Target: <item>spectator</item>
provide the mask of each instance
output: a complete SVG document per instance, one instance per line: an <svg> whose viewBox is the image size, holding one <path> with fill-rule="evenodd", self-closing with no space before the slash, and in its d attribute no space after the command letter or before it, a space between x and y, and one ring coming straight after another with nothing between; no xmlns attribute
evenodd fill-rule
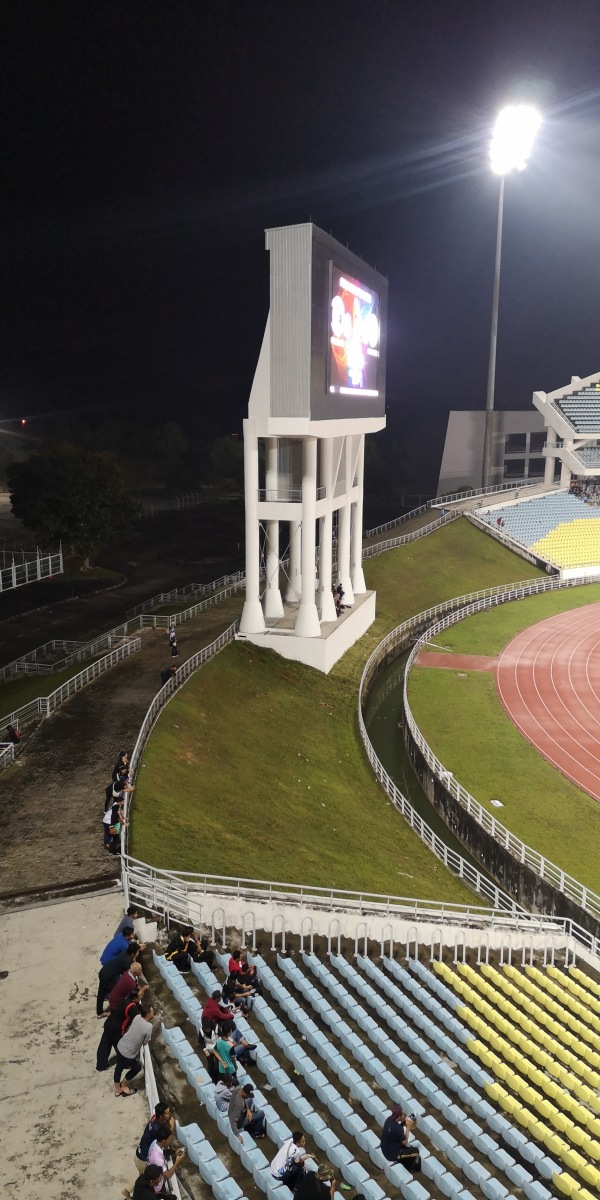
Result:
<svg viewBox="0 0 600 1200"><path fill-rule="evenodd" d="M114 936L121 934L127 929L133 929L133 924L134 920L138 920L142 914L139 910L137 904L130 904L130 906L121 918L119 923L114 932ZM141 948L145 951L145 945Z"/></svg>
<svg viewBox="0 0 600 1200"><path fill-rule="evenodd" d="M223 1113L227 1112L229 1108L229 1104L233 1094L233 1089L230 1083L220 1078L215 1085L214 1094L215 1103L219 1111Z"/></svg>
<svg viewBox="0 0 600 1200"><path fill-rule="evenodd" d="M236 1068L233 1056L233 1040L228 1036L224 1034L217 1038L213 1052L219 1064L219 1078L224 1080L235 1081L236 1077Z"/></svg>
<svg viewBox="0 0 600 1200"><path fill-rule="evenodd" d="M14 745L19 745L21 738L21 736L17 729L14 725L10 724L6 728L7 740L8 742Z"/></svg>
<svg viewBox="0 0 600 1200"><path fill-rule="evenodd" d="M215 1048L217 1037L216 1031L213 1030L211 1025L210 1031L200 1032L198 1038L199 1042L199 1046L202 1050L206 1058L206 1067L213 1083L215 1085L220 1081L219 1068L220 1064L215 1054Z"/></svg>
<svg viewBox="0 0 600 1200"><path fill-rule="evenodd" d="M245 1130L256 1139L260 1139L266 1137L266 1120L264 1112L255 1108L254 1101L254 1089L251 1084L246 1084L241 1087L234 1088L229 1104L228 1111L230 1125L233 1132L242 1141L241 1133Z"/></svg>
<svg viewBox="0 0 600 1200"><path fill-rule="evenodd" d="M274 1178L282 1182L292 1190L296 1188L305 1171L305 1163L316 1158L313 1154L305 1152L305 1137L301 1130L293 1133L291 1138L285 1141L278 1150L270 1165L271 1173Z"/></svg>
<svg viewBox="0 0 600 1200"><path fill-rule="evenodd" d="M100 968L98 975L99 982L96 1005L98 1019L104 1015L103 1011L104 1001L122 975L128 971L133 962L135 962L140 951L140 947L138 943L132 940L125 950Z"/></svg>
<svg viewBox="0 0 600 1200"><path fill-rule="evenodd" d="M174 666L164 668L160 675L161 687L163 687L175 677L177 668Z"/></svg>
<svg viewBox="0 0 600 1200"><path fill-rule="evenodd" d="M128 1188L123 1189L122 1194L126 1200L156 1200L156 1196L164 1195L163 1187L164 1177L163 1171L158 1165L150 1164L145 1169L142 1175L137 1179L132 1191Z"/></svg>
<svg viewBox="0 0 600 1200"><path fill-rule="evenodd" d="M128 768L129 764L129 756L127 750L121 750L119 753L112 772L112 780L114 784L119 777L119 775L123 768Z"/></svg>
<svg viewBox="0 0 600 1200"><path fill-rule="evenodd" d="M192 926L187 926L180 932L176 932L171 939L167 948L166 956L183 974L191 969L191 960L198 962L205 962L211 970L214 960L214 953L208 949L209 942L206 937L201 938L194 930Z"/></svg>
<svg viewBox="0 0 600 1200"><path fill-rule="evenodd" d="M261 994L262 990L258 981L258 974L256 966L252 965L252 966L244 959L241 964L240 979L245 986L251 986L256 994Z"/></svg>
<svg viewBox="0 0 600 1200"><path fill-rule="evenodd" d="M169 644L170 646L175 639L176 641L176 629L175 624L171 623L168 629L168 638Z"/></svg>
<svg viewBox="0 0 600 1200"><path fill-rule="evenodd" d="M158 1130L162 1127L168 1126L172 1133L174 1129L174 1120L168 1104L163 1102L157 1104L155 1109L144 1129L134 1155L135 1163L139 1174L143 1173L148 1163L148 1153L151 1145L156 1139Z"/></svg>
<svg viewBox="0 0 600 1200"><path fill-rule="evenodd" d="M150 986L146 981L140 982L143 978L143 972L142 965L135 960L115 984L109 993L108 998L110 1010L116 1010L123 1001L129 998L140 1000Z"/></svg>
<svg viewBox="0 0 600 1200"><path fill-rule="evenodd" d="M152 1020L154 1016L154 1009L141 1006L116 1045L117 1059L114 1074L115 1096L122 1096L126 1098L136 1093L137 1089L130 1088L129 1084L140 1072L143 1068L139 1060L139 1055L142 1047L149 1044L152 1034ZM124 1071L128 1072L122 1082L122 1076ZM148 1162L152 1161L149 1153Z"/></svg>
<svg viewBox="0 0 600 1200"><path fill-rule="evenodd" d="M241 950L234 950L230 957L228 967L228 973L230 974L241 971L242 966L241 957Z"/></svg>
<svg viewBox="0 0 600 1200"><path fill-rule="evenodd" d="M244 1012L249 1010L252 1006L252 998L254 994L254 987L249 983L244 982L243 972L233 972L228 978L223 989L223 997L228 1001L233 1003L241 1008Z"/></svg>
<svg viewBox="0 0 600 1200"><path fill-rule="evenodd" d="M103 966L113 958L117 957L121 952L125 950L134 936L133 924L129 924L118 934L111 939L104 949L100 957L100 961Z"/></svg>
<svg viewBox="0 0 600 1200"><path fill-rule="evenodd" d="M170 1124L164 1123L157 1131L155 1140L151 1144L148 1151L148 1165L155 1165L160 1167L165 1181L172 1177L185 1156L185 1151L179 1148L174 1157L173 1165L167 1170L165 1159L165 1151L169 1148L172 1138L172 1130Z"/></svg>
<svg viewBox="0 0 600 1200"><path fill-rule="evenodd" d="M255 1064L255 1060L251 1057L251 1052L257 1048L255 1044L249 1043L240 1031L234 1027L230 1035L233 1042L233 1056L237 1063L247 1067Z"/></svg>
<svg viewBox="0 0 600 1200"><path fill-rule="evenodd" d="M396 1105L384 1124L380 1143L383 1156L390 1162L400 1162L413 1170L420 1170L421 1163L416 1144L409 1146L408 1144L411 1131L414 1126L414 1119L404 1113L401 1105Z"/></svg>
<svg viewBox="0 0 600 1200"><path fill-rule="evenodd" d="M101 1038L97 1048L96 1059L96 1071L102 1072L108 1069L111 1051L115 1051L118 1043L134 1016L140 1012L140 1007L136 1001L125 1000L115 1011L111 1011L105 1021Z"/></svg>
<svg viewBox="0 0 600 1200"><path fill-rule="evenodd" d="M301 1178L295 1193L296 1200L334 1200L336 1182L334 1169L328 1162L319 1166L316 1172L306 1172Z"/></svg>
<svg viewBox="0 0 600 1200"><path fill-rule="evenodd" d="M233 1015L230 1007L225 1007L220 1003L221 999L221 991L215 990L210 998L206 1001L201 1013L203 1032L207 1032L204 1028L205 1024L211 1028L207 1031L212 1033L212 1028L220 1023L223 1026L228 1023L233 1029Z"/></svg>
<svg viewBox="0 0 600 1200"><path fill-rule="evenodd" d="M103 819L104 847L111 853L119 853L120 849L120 842L121 830L126 824L122 802L114 802L111 800L106 803Z"/></svg>
<svg viewBox="0 0 600 1200"><path fill-rule="evenodd" d="M173 658L178 657L178 649L176 637L171 640L170 646L171 644L171 654Z"/></svg>

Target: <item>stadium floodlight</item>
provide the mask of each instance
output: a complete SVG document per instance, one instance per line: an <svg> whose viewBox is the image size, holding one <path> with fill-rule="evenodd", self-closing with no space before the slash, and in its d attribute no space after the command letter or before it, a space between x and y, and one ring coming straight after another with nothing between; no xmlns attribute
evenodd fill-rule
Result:
<svg viewBox="0 0 600 1200"><path fill-rule="evenodd" d="M504 176L512 170L524 170L530 156L534 140L542 120L541 115L529 105L513 105L505 108L498 115L490 146L490 159L492 171L497 175Z"/></svg>
<svg viewBox="0 0 600 1200"><path fill-rule="evenodd" d="M482 487L487 487L491 485L492 462L493 426L500 277L502 242L505 176L513 170L522 171L527 164L536 134L542 121L541 115L533 108L527 105L510 105L499 112L490 145L490 162L493 173L500 176L496 241L496 247L487 389L482 476Z"/></svg>

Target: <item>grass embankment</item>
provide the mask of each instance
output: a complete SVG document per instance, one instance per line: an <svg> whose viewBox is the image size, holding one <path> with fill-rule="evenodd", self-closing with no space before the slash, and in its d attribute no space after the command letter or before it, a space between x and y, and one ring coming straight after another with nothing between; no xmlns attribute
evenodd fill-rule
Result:
<svg viewBox="0 0 600 1200"><path fill-rule="evenodd" d="M576 787L538 753L520 733L506 713L498 697L495 676L488 673L417 667L410 673L409 703L421 731L444 765L476 799L516 835L593 890L600 891L600 863L596 847L600 830L600 805ZM437 640L456 653L499 655L505 645L522 630L554 614L600 601L600 585L590 585L576 589L528 598L472 617L444 631ZM504 807L500 810L489 803L491 799L500 800Z"/></svg>
<svg viewBox="0 0 600 1200"><path fill-rule="evenodd" d="M389 552L366 564L367 585L378 592L378 617L372 628L326 676L245 643L235 643L193 676L163 712L146 748L133 807L131 853L144 860L168 868L286 880L309 884L473 903L473 894L439 864L396 813L375 780L361 748L357 729L357 690L364 661L386 632L409 616L441 600L482 587L515 580L531 573L522 560L461 520L413 544Z"/></svg>

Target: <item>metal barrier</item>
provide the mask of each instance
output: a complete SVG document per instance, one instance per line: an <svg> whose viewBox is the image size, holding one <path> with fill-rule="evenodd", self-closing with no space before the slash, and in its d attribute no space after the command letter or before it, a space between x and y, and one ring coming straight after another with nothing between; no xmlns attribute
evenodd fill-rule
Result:
<svg viewBox="0 0 600 1200"><path fill-rule="evenodd" d="M63 574L63 557L61 548L59 552L42 555L39 550L32 552L31 558L26 558L27 551L22 551L22 560L19 564L16 560L14 554L10 555L11 560L8 566L4 565L0 570L0 592L14 589L42 579L49 579L58 574ZM4 553L4 563L8 554Z"/></svg>
<svg viewBox="0 0 600 1200"><path fill-rule="evenodd" d="M594 917L600 920L600 896L565 872L550 860L523 842L494 817L461 786L439 760L419 730L409 705L407 691L409 672L420 649L434 637L455 623L478 612L487 610L501 603L546 591L589 584L588 578L561 580L555 577L549 580L542 580L526 585L515 585L512 591L496 596L481 599L447 615L429 627L426 632L415 644L406 663L403 702L408 727L429 768L461 806L500 844L519 862L528 866L538 875Z"/></svg>
<svg viewBox="0 0 600 1200"><path fill-rule="evenodd" d="M388 522L363 532L363 538L367 539L407 521L436 506L452 503L463 500L467 502L480 496L528 487L538 487L544 483L544 476L522 480L508 481L501 484L491 485L485 488L471 489L434 498L419 507Z"/></svg>
<svg viewBox="0 0 600 1200"><path fill-rule="evenodd" d="M123 638L112 630L107 633L89 642L82 642L54 639L13 660L0 670L0 682L19 675L50 675L93 657L105 650L113 649L116 642L120 642ZM39 662L38 658L42 659L58 650L68 651L65 656L52 662Z"/></svg>
<svg viewBox="0 0 600 1200"><path fill-rule="evenodd" d="M4 729L10 724L20 729L36 717L47 719L63 703L72 695L83 688L118 662L141 649L141 639L137 637L125 642L71 678L46 697L39 697L9 714L0 718L0 729ZM0 770L3 764L0 757Z"/></svg>

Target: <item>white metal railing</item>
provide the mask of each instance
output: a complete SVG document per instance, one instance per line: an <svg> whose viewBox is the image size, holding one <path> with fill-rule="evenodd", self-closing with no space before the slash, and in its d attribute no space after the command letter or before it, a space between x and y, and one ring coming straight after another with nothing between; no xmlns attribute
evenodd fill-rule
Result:
<svg viewBox="0 0 600 1200"><path fill-rule="evenodd" d="M544 564L549 568L559 571L561 567L552 560L533 552L526 546L505 532L502 528L491 522L486 521L480 514L472 511L462 513L470 523L493 537L513 552L534 565Z"/></svg>
<svg viewBox="0 0 600 1200"><path fill-rule="evenodd" d="M63 559L62 547L58 553L41 554L37 549L30 558L26 558L27 551L23 551L21 563L17 562L14 554L10 555L11 560L8 566L4 565L0 570L0 592L10 590L63 573ZM4 556L4 564L8 555L8 551Z"/></svg>
<svg viewBox="0 0 600 1200"><path fill-rule="evenodd" d="M240 570L234 573L222 576L206 584L191 583L182 587L177 587L167 592L161 592L126 612L126 618L128 619L152 609L152 608L165 606L191 595L205 597L230 585L244 581L245 577L244 572Z"/></svg>
<svg viewBox="0 0 600 1200"><path fill-rule="evenodd" d="M99 659L64 683L47 696L38 697L27 704L0 718L0 729L4 730L9 724L21 729L37 716L45 720L63 703L72 695L86 686L117 663L141 648L141 639L138 637L122 643L105 656Z"/></svg>
<svg viewBox="0 0 600 1200"><path fill-rule="evenodd" d="M390 945L389 957L393 957L393 944L406 945L407 958L412 944L418 957L419 924L422 942L430 943L433 958L435 944L454 945L456 962L461 948L464 960L467 945L478 946L478 961L482 948L488 961L492 934L512 962L512 954L533 955L535 948L549 954L551 962L561 947L574 964L582 950L600 960L600 940L572 919L516 909L511 912L433 900L305 887L294 884L163 870L126 856L124 865L125 905L134 900L142 907L164 915L167 926L173 921L202 923L214 933L219 928L225 945L227 928L240 929L243 943L249 935L255 949L257 929L271 934L274 949L276 935L285 939L285 908L331 916L327 938L341 943L341 918L360 917L353 930L346 928L344 935L349 941L358 936L379 941ZM394 935L392 921L404 921L406 936L398 929ZM365 918L387 924L370 928ZM313 916L304 917L300 925L301 931L308 919L313 927ZM260 905L258 910L239 906ZM236 907L227 911L228 901Z"/></svg>
<svg viewBox="0 0 600 1200"><path fill-rule="evenodd" d="M149 502L143 505L141 511L141 517L151 517L155 514L170 511L180 511L192 507L196 507L206 503L216 503L241 499L243 495L242 491L222 492L211 492L207 491L182 494L171 498Z"/></svg>
<svg viewBox="0 0 600 1200"><path fill-rule="evenodd" d="M533 486L539 487L544 481L544 477L535 477L522 480L507 481L501 484L494 484L485 488L471 489L434 498L419 507L388 522L363 532L363 538L368 539L381 533L417 516L433 507L463 500L467 502L480 496Z"/></svg>
<svg viewBox="0 0 600 1200"><path fill-rule="evenodd" d="M413 647L406 664L403 702L408 727L429 768L458 803L518 862L529 866L536 874L595 918L600 920L600 896L571 876L543 855L519 839L501 822L487 811L454 777L437 757L421 733L411 711L408 699L408 677L416 656L423 646L445 629L464 618L502 603L547 591L567 587L582 586L590 582L585 578L563 580L554 578L513 585L512 589L501 594L482 598L449 612L442 619L429 626ZM401 626L379 645L369 661L374 660L387 642L402 630Z"/></svg>
<svg viewBox="0 0 600 1200"><path fill-rule="evenodd" d="M52 640L19 657L0 669L0 682L18 675L47 675L54 674L78 662L82 662L99 654L104 650L111 650L121 639L110 631L87 643L57 639ZM60 650L68 651L63 657L49 662L39 661Z"/></svg>
<svg viewBox="0 0 600 1200"><path fill-rule="evenodd" d="M385 540L362 548L362 559L364 560L378 556L386 551L415 541L429 534L435 530L456 520L463 515L463 511L455 510L436 519L431 523L409 533Z"/></svg>

